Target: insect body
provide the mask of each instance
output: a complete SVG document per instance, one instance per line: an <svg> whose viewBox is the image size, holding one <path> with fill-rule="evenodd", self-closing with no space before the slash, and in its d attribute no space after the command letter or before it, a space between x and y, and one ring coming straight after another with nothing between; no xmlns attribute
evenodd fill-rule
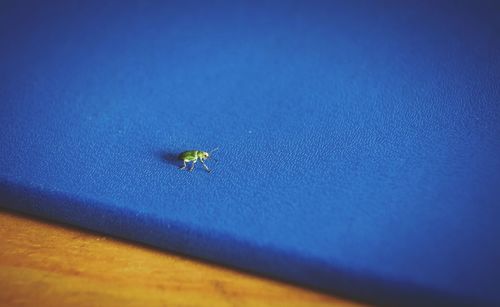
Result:
<svg viewBox="0 0 500 307"><path fill-rule="evenodd" d="M219 148L217 148L209 152L208 152L197 150L193 150L185 151L179 154L178 159L183 161L183 166L180 167L181 170L186 169L188 161L189 162L191 162L191 166L188 171L192 171L194 169L195 163L199 160L202 164L204 168L207 172L208 172L212 171L205 165L205 160L209 158L211 153L217 150Z"/></svg>

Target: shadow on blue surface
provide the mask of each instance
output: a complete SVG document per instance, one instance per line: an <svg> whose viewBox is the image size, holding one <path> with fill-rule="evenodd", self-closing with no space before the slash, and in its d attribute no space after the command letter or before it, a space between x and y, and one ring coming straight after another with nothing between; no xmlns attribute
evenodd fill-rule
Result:
<svg viewBox="0 0 500 307"><path fill-rule="evenodd" d="M156 152L155 151L155 156L161 161L169 164L175 166L179 167L181 165L179 159L178 160L178 155L179 153L173 151L167 150L160 150Z"/></svg>

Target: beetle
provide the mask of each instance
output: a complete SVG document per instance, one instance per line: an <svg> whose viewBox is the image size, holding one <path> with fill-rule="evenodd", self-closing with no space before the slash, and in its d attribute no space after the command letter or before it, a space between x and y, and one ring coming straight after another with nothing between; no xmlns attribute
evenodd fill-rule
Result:
<svg viewBox="0 0 500 307"><path fill-rule="evenodd" d="M186 169L188 161L192 163L190 169L189 167L188 171L192 171L194 168L195 164L199 159L202 164L204 168L207 172L211 172L211 170L206 166L205 161L205 160L209 158L212 152L213 152L219 149L217 148L216 148L209 152L208 152L197 150L191 150L185 151L179 154L178 159L183 161L183 166L180 167L181 171L182 170Z"/></svg>

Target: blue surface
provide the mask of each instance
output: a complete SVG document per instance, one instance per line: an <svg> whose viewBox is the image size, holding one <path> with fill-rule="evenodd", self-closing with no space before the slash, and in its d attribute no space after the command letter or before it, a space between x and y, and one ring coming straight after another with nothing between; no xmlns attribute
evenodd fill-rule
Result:
<svg viewBox="0 0 500 307"><path fill-rule="evenodd" d="M500 79L500 4L493 2L326 2L249 3L217 2L138 2L9 1L0 3L0 206L65 222L370 302L387 303L500 303ZM215 161L206 162L214 170L209 175L199 167L191 173L178 170L175 156L186 149L211 149L219 146Z"/></svg>

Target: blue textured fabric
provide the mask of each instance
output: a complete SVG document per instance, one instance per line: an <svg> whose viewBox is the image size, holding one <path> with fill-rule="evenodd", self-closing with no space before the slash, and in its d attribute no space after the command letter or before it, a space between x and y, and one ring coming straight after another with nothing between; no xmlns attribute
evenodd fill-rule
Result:
<svg viewBox="0 0 500 307"><path fill-rule="evenodd" d="M498 2L378 2L374 1L318 2L202 2L3 1L0 5L0 206L79 226L366 301L382 303L500 303L500 81L500 7ZM217 161L206 162L214 171L208 175L200 166L192 173L178 169L177 153L189 149L215 149Z"/></svg>

